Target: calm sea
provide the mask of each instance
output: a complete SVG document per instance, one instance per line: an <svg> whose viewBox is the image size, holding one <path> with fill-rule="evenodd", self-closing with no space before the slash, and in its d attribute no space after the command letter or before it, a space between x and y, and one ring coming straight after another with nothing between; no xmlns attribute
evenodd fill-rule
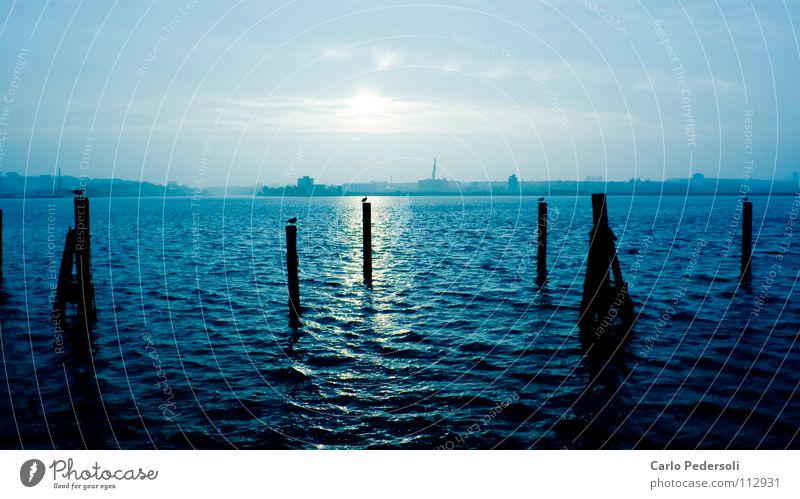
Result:
<svg viewBox="0 0 800 499"><path fill-rule="evenodd" d="M1 448L680 448L799 448L800 320L797 281L800 271L799 199L791 197L754 197L753 284L740 285L739 199L732 197L609 197L609 221L618 238L620 261L640 318L614 355L588 355L576 330L590 230L591 204L589 197L549 197L549 280L543 288L536 285L536 198L393 197L373 199L374 287L364 287L361 277L361 212L358 198L91 199L93 267L99 321L89 329L58 330L50 319L50 292L72 214L72 199L3 200L4 224L1 326L0 441ZM287 315L284 220L297 215L303 323L293 328Z"/></svg>

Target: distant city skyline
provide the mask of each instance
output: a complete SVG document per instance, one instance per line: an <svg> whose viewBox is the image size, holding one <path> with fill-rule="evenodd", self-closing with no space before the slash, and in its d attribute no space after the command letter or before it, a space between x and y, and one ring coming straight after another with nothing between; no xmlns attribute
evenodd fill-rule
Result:
<svg viewBox="0 0 800 499"><path fill-rule="evenodd" d="M360 181L339 183L329 182L322 182L317 178L307 175L298 176L294 179L278 179L274 182L263 182L250 185L259 185L275 187L282 187L288 185L295 185L306 190L310 190L321 185L336 185L377 183L390 185L413 184L420 182L513 182L521 184L527 182L593 182L597 183L635 181L644 181L648 182L690 180L698 181L719 179L740 181L746 183L751 180L765 181L788 182L800 186L800 172L794 171L786 178L764 178L749 176L737 178L723 177L707 177L703 171L694 172L691 176L684 177L652 178L634 177L618 180L607 179L600 175L588 175L581 179L555 178L542 180L538 179L524 179L516 173L509 173L505 179L499 171L497 177L482 179L460 179L444 177L436 177L434 169L428 177L408 181L404 180L394 181L391 174L389 179L384 178L364 179ZM18 178L18 182L23 182L25 178L30 179L39 178L51 183L56 190L62 190L62 174L58 170L55 175L48 173L26 175L16 172L0 172L0 186L9 179ZM111 180L123 182L137 182L137 179L114 177L84 177L69 175L64 175L65 182L69 184L70 180L78 184L82 179L91 180ZM192 182L179 182L175 180L160 183L144 181L149 184L163 186L188 185ZM205 187L224 188L226 184L209 184ZM65 190L70 188L71 184L63 186ZM239 186L242 184L227 184Z"/></svg>
<svg viewBox="0 0 800 499"><path fill-rule="evenodd" d="M525 181L512 172L505 180L455 180L435 177L435 170L430 177L408 182L397 182L378 180L340 184L320 183L310 176L303 176L288 184L217 185L193 186L172 181L162 184L126 179L91 178L43 174L25 177L13 172L0 175L0 198L43 197L72 197L75 188L84 189L89 197L189 196L194 198L212 195L248 195L318 197L363 195L467 195L587 195L594 192L623 195L633 194L650 195L736 195L742 197L749 195L800 195L800 174L796 172L788 179L724 178L707 178L701 173L694 173L692 177L655 180L636 178L620 181L607 181L596 176L589 176L581 180Z"/></svg>
<svg viewBox="0 0 800 499"><path fill-rule="evenodd" d="M800 18L800 5L795 3L705 2L566 2L399 5L350 1L332 3L244 1L233 5L187 0L174 3L13 2L0 8L0 95L0 172L71 175L205 186L290 183L305 175L331 185L387 179L406 183L429 177L432 157L437 156L437 177L461 180L499 180L513 173L523 181L601 178L609 180L683 178L702 170L709 177L787 179L800 168L798 133L800 50L792 21Z"/></svg>

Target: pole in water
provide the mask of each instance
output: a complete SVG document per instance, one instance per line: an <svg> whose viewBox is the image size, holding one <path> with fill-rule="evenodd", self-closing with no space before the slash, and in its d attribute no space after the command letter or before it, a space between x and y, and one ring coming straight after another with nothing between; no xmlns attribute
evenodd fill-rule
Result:
<svg viewBox="0 0 800 499"><path fill-rule="evenodd" d="M610 286L608 274L609 262L607 251L608 244L607 217L604 194L592 194L592 228L590 232L590 244L587 259L587 269L584 284L583 294L580 306L580 314L579 325L582 331L586 332L592 329L595 322L596 310L604 308L610 290Z"/></svg>
<svg viewBox="0 0 800 499"><path fill-rule="evenodd" d="M2 270L3 265L3 211L4 210L0 209L0 280L3 276Z"/></svg>
<svg viewBox="0 0 800 499"><path fill-rule="evenodd" d="M367 202L362 202L363 247L363 275L364 283L368 285L372 285L372 250L371 237L372 233L371 228L371 203Z"/></svg>
<svg viewBox="0 0 800 499"><path fill-rule="evenodd" d="M51 312L53 320L63 323L66 313L68 304L76 304L78 308L78 321L85 324L97 321L95 297L91 267L91 242L89 201L84 195L84 189L77 189L73 191L76 195L74 199L74 211L75 229L71 225L67 232L64 250L59 270L55 304ZM77 271L73 275L73 268Z"/></svg>
<svg viewBox="0 0 800 499"><path fill-rule="evenodd" d="M538 206L537 239L537 281L540 285L546 281L547 268L546 264L547 256L547 203L540 199Z"/></svg>
<svg viewBox="0 0 800 499"><path fill-rule="evenodd" d="M91 322L96 320L95 296L91 268L91 243L89 199L82 193L75 196L74 200L75 242L74 253L78 287L80 292L79 311L81 318Z"/></svg>
<svg viewBox="0 0 800 499"><path fill-rule="evenodd" d="M52 318L55 324L56 319L62 324L67 311L67 305L75 300L74 286L72 285L73 277L72 273L74 262L75 239L74 235L75 233L74 229L70 226L65 237L65 243L61 261L58 279L55 305L52 312Z"/></svg>
<svg viewBox="0 0 800 499"><path fill-rule="evenodd" d="M608 219L605 194L592 194L593 223L590 233L590 244L587 259L587 267L580 309L579 327L584 334L594 331L593 341L600 338L610 324L611 320L618 316L625 331L629 330L635 319L635 313L633 303L628 292L628 284L624 281L617 256L615 243L616 237L608 225ZM612 289L610 277L614 277L614 285Z"/></svg>
<svg viewBox="0 0 800 499"><path fill-rule="evenodd" d="M292 223L288 223L285 228L286 236L286 252L287 274L287 280L289 300L288 303L290 316L296 319L300 314L300 299L298 273L298 260L296 239L297 227Z"/></svg>
<svg viewBox="0 0 800 499"><path fill-rule="evenodd" d="M749 281L751 277L752 238L752 202L746 200L746 197L743 205L742 222L743 220L742 231L741 271L742 280Z"/></svg>

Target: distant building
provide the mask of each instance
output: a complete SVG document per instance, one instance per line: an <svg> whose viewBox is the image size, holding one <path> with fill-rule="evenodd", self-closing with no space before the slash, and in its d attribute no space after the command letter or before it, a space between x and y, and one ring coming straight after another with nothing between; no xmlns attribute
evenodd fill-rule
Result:
<svg viewBox="0 0 800 499"><path fill-rule="evenodd" d="M520 189L519 186L519 182L517 177L516 174L513 174L508 177L508 191L513 194L515 193L519 193Z"/></svg>
<svg viewBox="0 0 800 499"><path fill-rule="evenodd" d="M693 174L691 180L691 184L696 185L700 185L704 183L705 177L704 179L704 174L699 172Z"/></svg>
<svg viewBox="0 0 800 499"><path fill-rule="evenodd" d="M309 195L313 192L314 188L314 179L308 176L305 176L298 178L297 183L298 193L301 195Z"/></svg>
<svg viewBox="0 0 800 499"><path fill-rule="evenodd" d="M591 176L586 176L585 179L586 182L603 182L603 177L601 176L593 176L589 175Z"/></svg>
<svg viewBox="0 0 800 499"><path fill-rule="evenodd" d="M358 194L384 194L392 191L392 185L384 181L372 181L374 182L356 183L351 183L346 185L346 192Z"/></svg>
<svg viewBox="0 0 800 499"><path fill-rule="evenodd" d="M446 192L450 190L450 182L445 179L423 179L418 181L417 186L417 191L421 193L437 193Z"/></svg>
<svg viewBox="0 0 800 499"><path fill-rule="evenodd" d="M422 179L417 182L418 192L423 193L438 193L449 192L451 189L451 182L445 179L436 179L436 158L434 158L433 165L432 174L430 179Z"/></svg>

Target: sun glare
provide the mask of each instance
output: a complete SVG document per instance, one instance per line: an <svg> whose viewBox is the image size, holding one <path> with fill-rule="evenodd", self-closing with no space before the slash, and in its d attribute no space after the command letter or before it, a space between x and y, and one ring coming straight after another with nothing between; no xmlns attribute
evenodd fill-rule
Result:
<svg viewBox="0 0 800 499"><path fill-rule="evenodd" d="M348 109L350 113L356 117L366 117L378 115L385 113L388 109L389 104L389 100L379 95L372 91L365 90L352 97L347 100Z"/></svg>

